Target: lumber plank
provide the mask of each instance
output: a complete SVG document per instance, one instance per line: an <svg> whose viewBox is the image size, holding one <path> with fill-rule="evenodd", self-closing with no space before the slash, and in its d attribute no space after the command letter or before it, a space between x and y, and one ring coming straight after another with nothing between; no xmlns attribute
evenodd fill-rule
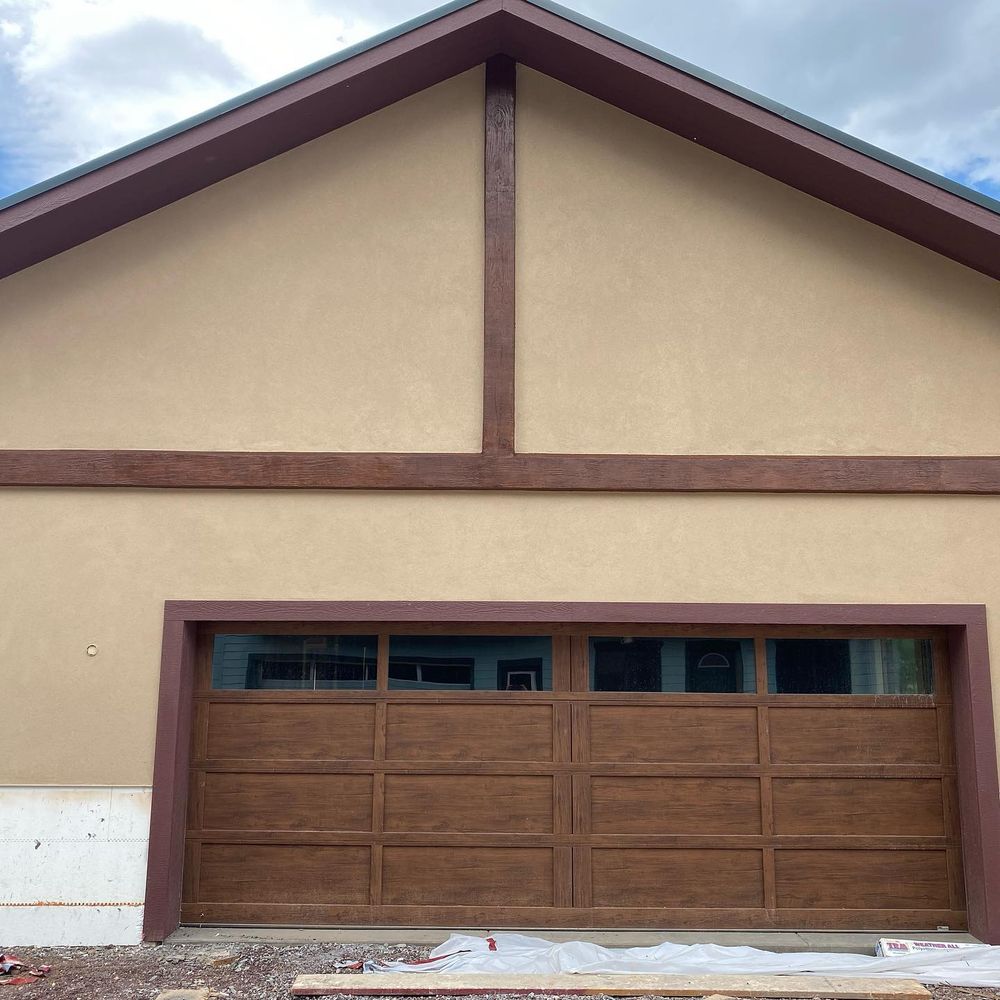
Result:
<svg viewBox="0 0 1000 1000"><path fill-rule="evenodd" d="M713 994L756 1000L788 1000L792 998L821 996L830 1000L929 1000L931 993L917 981L906 979L835 977L824 975L780 975L758 976L717 975L694 976L655 974L595 974L374 973L357 975L299 975L294 982L290 993L296 996L471 996L496 993L634 997L641 996L701 997Z"/></svg>

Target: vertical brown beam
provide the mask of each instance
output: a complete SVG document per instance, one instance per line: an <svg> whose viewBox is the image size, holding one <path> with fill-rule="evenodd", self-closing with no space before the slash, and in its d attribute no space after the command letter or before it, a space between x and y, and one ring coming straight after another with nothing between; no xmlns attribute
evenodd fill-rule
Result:
<svg viewBox="0 0 1000 1000"><path fill-rule="evenodd" d="M947 638L942 632L931 639L933 691L938 736L939 758L943 769L949 769L955 767L954 726L951 683L951 666L949 659ZM942 810L944 831L948 846L946 852L951 910L965 910L967 906L961 848L961 832L957 781L953 776L946 774L941 777Z"/></svg>
<svg viewBox="0 0 1000 1000"><path fill-rule="evenodd" d="M584 692L589 690L589 643L586 635L572 635L571 640L571 689L575 692Z"/></svg>
<svg viewBox="0 0 1000 1000"><path fill-rule="evenodd" d="M370 904L374 907L381 905L382 901L383 845L385 798L385 763L388 719L388 706L383 696L374 705L374 734L373 747L374 769L372 777L372 812L371 825L373 838L370 862ZM387 633L380 633L378 637L377 654L376 689L383 692L388 689L388 672L389 638Z"/></svg>
<svg viewBox="0 0 1000 1000"><path fill-rule="evenodd" d="M961 826L969 932L986 943L1000 944L1000 866L995 862L1000 855L1000 794L996 764L996 750L985 607L969 611L966 623L949 629L948 654L952 694L956 710L955 751L961 810Z"/></svg>
<svg viewBox="0 0 1000 1000"><path fill-rule="evenodd" d="M200 840L190 840L185 843L182 879L182 903L196 903L200 901L200 872L202 844Z"/></svg>
<svg viewBox="0 0 1000 1000"><path fill-rule="evenodd" d="M370 905L379 906L382 902L383 847L382 840L384 829L385 787L386 776L384 770L377 769L384 766L386 706L385 702L376 703L375 764L376 769L372 776L372 813L371 822L373 841L371 847L370 870Z"/></svg>
<svg viewBox="0 0 1000 1000"><path fill-rule="evenodd" d="M572 706L568 703L558 702L553 705L553 724L554 728L553 749L553 770L552 833L563 838L572 832L573 822L572 808L573 801L572 774L566 769L571 759L571 714ZM560 908L570 908L573 904L573 851L571 845L553 847L553 906ZM570 678L566 670L566 682Z"/></svg>
<svg viewBox="0 0 1000 1000"><path fill-rule="evenodd" d="M382 871L383 853L382 836L384 831L385 789L386 776L384 770L387 724L387 705L384 700L375 703L374 759L375 767L372 778L372 817L371 821L373 840L371 851L370 884L370 902L372 906L379 906L382 902Z"/></svg>
<svg viewBox="0 0 1000 1000"><path fill-rule="evenodd" d="M195 622L166 619L164 623L153 777L153 791L167 789L166 794L154 794L151 812L143 934L143 941L162 941L178 927L181 905L190 755L197 627Z"/></svg>
<svg viewBox="0 0 1000 1000"><path fill-rule="evenodd" d="M767 705L759 704L757 710L758 746L761 771L760 782L761 832L768 842L762 853L762 867L764 906L768 911L776 910L776 893L773 797L768 709ZM754 639L757 699L767 698L768 690L768 677L766 653L766 638L758 634Z"/></svg>
<svg viewBox="0 0 1000 1000"><path fill-rule="evenodd" d="M574 637L567 635L553 635L552 640L552 690L562 692L572 691L571 671L573 654L572 649Z"/></svg>
<svg viewBox="0 0 1000 1000"><path fill-rule="evenodd" d="M383 848L382 840L384 828L385 773L377 770L373 775L373 790L372 823L373 842L371 846L370 871L370 892L369 901L372 906L380 906L382 902Z"/></svg>
<svg viewBox="0 0 1000 1000"><path fill-rule="evenodd" d="M377 644L376 689L380 691L388 691L389 639L388 634L383 633L378 635Z"/></svg>
<svg viewBox="0 0 1000 1000"><path fill-rule="evenodd" d="M486 62L485 102L484 261L484 349L482 450L484 454L514 454L514 439L515 221L515 104L516 64L510 57L497 55Z"/></svg>
<svg viewBox="0 0 1000 1000"><path fill-rule="evenodd" d="M578 840L589 840L592 829L591 774L586 770L577 770L572 776L573 810L573 832ZM589 909L592 905L592 846L573 847L573 906L579 909ZM586 700L572 703L572 759L575 764L589 764L591 755L590 738L590 706Z"/></svg>

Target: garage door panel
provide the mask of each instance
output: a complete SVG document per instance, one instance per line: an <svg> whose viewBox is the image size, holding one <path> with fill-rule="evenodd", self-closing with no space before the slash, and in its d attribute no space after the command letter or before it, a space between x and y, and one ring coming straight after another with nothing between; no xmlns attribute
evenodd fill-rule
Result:
<svg viewBox="0 0 1000 1000"><path fill-rule="evenodd" d="M369 897L371 848L364 846L338 846L202 844L198 898L200 902L264 904L279 903L368 904Z"/></svg>
<svg viewBox="0 0 1000 1000"><path fill-rule="evenodd" d="M435 705L390 704L388 708L386 744L386 756L388 760L493 761L551 761L553 754L553 708L547 705L473 705L469 704Z"/></svg>
<svg viewBox="0 0 1000 1000"><path fill-rule="evenodd" d="M211 703L209 711L206 756L211 759L267 760L298 759L304 760L373 759L375 705L326 703L308 704L269 704L257 702Z"/></svg>
<svg viewBox="0 0 1000 1000"><path fill-rule="evenodd" d="M388 847L383 848L382 899L386 905L445 905L515 907L549 907L554 905L554 850L547 848L406 847Z"/></svg>
<svg viewBox="0 0 1000 1000"><path fill-rule="evenodd" d="M940 779L824 778L775 778L772 783L775 833L779 835L910 836L945 837L945 826L942 786Z"/></svg>
<svg viewBox="0 0 1000 1000"><path fill-rule="evenodd" d="M901 909L945 909L951 906L946 851L863 850L775 850L776 899L778 907Z"/></svg>
<svg viewBox="0 0 1000 1000"><path fill-rule="evenodd" d="M757 746L757 711L753 706L728 708L660 706L598 706L590 708L590 760L597 762L640 762L755 763L759 760Z"/></svg>
<svg viewBox="0 0 1000 1000"><path fill-rule="evenodd" d="M384 820L386 832L429 831L445 833L551 833L553 829L553 777L546 775L530 776L508 775L422 775L386 774Z"/></svg>
<svg viewBox="0 0 1000 1000"><path fill-rule="evenodd" d="M763 907L763 873L762 856L760 850L602 849L591 850L592 878L592 899L594 907Z"/></svg>
<svg viewBox="0 0 1000 1000"><path fill-rule="evenodd" d="M775 763L819 763L876 765L940 763L940 756L936 712L929 709L859 708L801 708L771 707L769 711L771 760Z"/></svg>
<svg viewBox="0 0 1000 1000"><path fill-rule="evenodd" d="M183 893L185 921L258 924L593 927L723 927L927 930L941 924L965 927L961 842L950 714L931 694L904 697L782 692L765 672L767 637L756 635L757 690L680 690L686 671L715 668L662 645L659 662L621 669L620 689L587 691L589 645L582 631L572 631L553 684L518 692L462 689L446 669L463 667L464 647L452 657L443 641L420 684L440 683L440 690L394 687L385 662L392 635L381 634L374 688L357 688L357 663L325 652L306 656L302 670L330 687L216 692L205 681L197 688ZM894 684L915 666L892 645L879 648L865 683ZM537 677L545 662L498 648L483 675ZM806 681L823 672L811 661L802 669Z"/></svg>
<svg viewBox="0 0 1000 1000"><path fill-rule="evenodd" d="M208 830L331 831L371 831L373 778L365 774L253 774L222 772L210 772L205 776L203 829Z"/></svg>
<svg viewBox="0 0 1000 1000"><path fill-rule="evenodd" d="M596 834L616 833L630 835L684 834L705 835L757 835L761 834L761 807L760 784L758 778L697 778L675 777L595 776L591 779L592 832Z"/></svg>

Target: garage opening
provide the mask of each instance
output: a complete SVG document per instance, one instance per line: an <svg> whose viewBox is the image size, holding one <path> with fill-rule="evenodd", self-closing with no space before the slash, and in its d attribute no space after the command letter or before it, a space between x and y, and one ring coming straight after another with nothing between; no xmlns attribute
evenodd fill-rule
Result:
<svg viewBox="0 0 1000 1000"><path fill-rule="evenodd" d="M550 626L241 623L203 625L199 635L182 913L186 923L520 927L966 929L947 643L934 627Z"/></svg>

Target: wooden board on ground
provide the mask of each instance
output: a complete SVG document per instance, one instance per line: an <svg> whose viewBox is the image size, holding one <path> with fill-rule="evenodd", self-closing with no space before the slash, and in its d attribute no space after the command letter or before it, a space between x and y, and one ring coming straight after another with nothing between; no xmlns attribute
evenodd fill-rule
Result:
<svg viewBox="0 0 1000 1000"><path fill-rule="evenodd" d="M788 1000L792 998L819 997L835 1000L929 1000L930 992L915 980L831 977L824 975L785 975L757 976L711 975L702 976L622 974L533 974L376 973L366 974L299 975L290 992L297 996L466 996L498 993L517 994L636 996L701 997L717 994L729 997L768 1000Z"/></svg>

